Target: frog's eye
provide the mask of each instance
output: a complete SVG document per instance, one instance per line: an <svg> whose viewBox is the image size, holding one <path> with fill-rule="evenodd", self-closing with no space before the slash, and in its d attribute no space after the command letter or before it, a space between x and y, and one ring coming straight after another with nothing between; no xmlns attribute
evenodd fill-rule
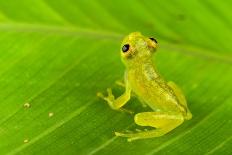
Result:
<svg viewBox="0 0 232 155"><path fill-rule="evenodd" d="M158 43L156 39L151 37L152 38L148 38L157 44Z"/></svg>
<svg viewBox="0 0 232 155"><path fill-rule="evenodd" d="M122 50L124 53L128 51L130 46L128 45L130 44L125 44L124 46L123 44Z"/></svg>

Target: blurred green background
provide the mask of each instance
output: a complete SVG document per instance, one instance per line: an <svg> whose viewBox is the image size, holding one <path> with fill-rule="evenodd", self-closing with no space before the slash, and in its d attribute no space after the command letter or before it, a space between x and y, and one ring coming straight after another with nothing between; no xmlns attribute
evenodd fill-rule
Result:
<svg viewBox="0 0 232 155"><path fill-rule="evenodd" d="M231 11L232 1L204 0L126 0L122 1L96 0L89 1L85 0L39 0L35 1L27 0L0 0L0 154L37 154L41 155L52 154L79 155L92 154L107 155L112 154L133 155L170 154L231 154L232 140L232 81L232 49L231 45L232 39L232 15ZM162 137L135 141L130 143L124 138L114 137L114 131L123 131L129 128L134 131L137 127L133 121L133 116L111 110L106 103L96 97L96 91L105 91L107 87L113 87L113 91L118 94L122 93L123 89L116 86L114 82L123 77L124 68L119 55L121 40L124 36L133 31L139 31L147 36L156 38L159 43L159 48L154 58L158 69L165 78L176 82L183 90L187 98L189 107L193 115L193 119L186 122L173 131ZM127 107L136 111L144 111L135 97L130 102Z"/></svg>

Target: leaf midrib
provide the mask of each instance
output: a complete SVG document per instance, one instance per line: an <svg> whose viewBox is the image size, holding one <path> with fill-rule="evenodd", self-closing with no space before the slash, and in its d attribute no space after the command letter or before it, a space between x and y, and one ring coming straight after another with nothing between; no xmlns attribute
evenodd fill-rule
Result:
<svg viewBox="0 0 232 155"><path fill-rule="evenodd" d="M0 31L16 32L29 33L43 33L47 35L49 34L54 35L52 34L57 34L63 36L77 37L78 36L94 38L106 38L112 40L116 40L120 41L120 39L122 39L125 34L124 34L113 32L102 30L95 30L87 28L87 29L77 27L65 26L59 26L51 25L39 24L17 23L1 23L0 26ZM175 44L161 40L160 42L165 42L161 47L165 49L175 49L174 52L178 51L179 53L186 54L203 59L208 60L214 60L219 61L223 63L230 64L232 64L232 57L229 55L223 53L217 54L217 52L212 50L204 49L194 46L191 47L187 45L187 46L182 47L181 44Z"/></svg>
<svg viewBox="0 0 232 155"><path fill-rule="evenodd" d="M118 40L123 37L123 35L118 33L115 33L107 31L102 31L91 29L87 29L74 26L61 26L51 25L39 24L21 23L1 23L0 26L0 31L17 32L21 32L25 33L29 32L40 33L58 34L60 35L73 37L82 36L90 36L93 38L97 37L98 38L105 37L109 39L116 39Z"/></svg>

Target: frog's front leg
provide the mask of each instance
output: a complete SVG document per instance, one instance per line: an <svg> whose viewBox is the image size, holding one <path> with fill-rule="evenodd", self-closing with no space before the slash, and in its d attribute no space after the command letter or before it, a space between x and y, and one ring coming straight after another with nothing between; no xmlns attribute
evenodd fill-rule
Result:
<svg viewBox="0 0 232 155"><path fill-rule="evenodd" d="M131 89L128 83L129 82L126 82L125 89L126 89L124 93L122 95L115 99L114 94L113 96L112 91L109 87L107 90L108 94L108 96L104 96L103 94L99 92L98 94L97 92L97 96L105 100L112 109L117 110L118 110L124 105L128 102L131 96ZM126 111L125 109L124 111Z"/></svg>
<svg viewBox="0 0 232 155"><path fill-rule="evenodd" d="M128 137L128 141L132 141L132 140L148 138L157 137L161 136L169 132L178 126L183 123L184 119L182 115L180 114L173 113L167 112L142 112L144 113L139 113L135 115L134 119L136 124L140 125L141 126L150 126L155 128L157 129L152 130L144 131L133 133L123 133L115 132L116 136L127 137Z"/></svg>

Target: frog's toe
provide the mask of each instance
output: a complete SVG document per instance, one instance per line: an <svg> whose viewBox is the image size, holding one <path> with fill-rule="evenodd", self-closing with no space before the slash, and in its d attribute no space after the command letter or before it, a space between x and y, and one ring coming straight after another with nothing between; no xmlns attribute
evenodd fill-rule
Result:
<svg viewBox="0 0 232 155"><path fill-rule="evenodd" d="M126 131L127 133L119 132L115 132L115 135L118 136L123 137L127 137L128 133L130 133L132 132L128 130Z"/></svg>
<svg viewBox="0 0 232 155"><path fill-rule="evenodd" d="M126 137L129 139L127 139L129 142L135 140L140 139L151 138L155 137L159 137L165 134L162 130L157 129L149 130L145 129L143 130L137 130L133 132L126 132L128 133L124 132L125 133L121 132L115 132L115 135L118 136L122 137Z"/></svg>
<svg viewBox="0 0 232 155"><path fill-rule="evenodd" d="M128 138L127 141L130 142L137 139L139 139L141 138L136 136L136 135L137 134L132 131L128 131L128 130L125 132L115 132L115 135L118 136L123 137L127 137Z"/></svg>
<svg viewBox="0 0 232 155"><path fill-rule="evenodd" d="M123 132L115 132L116 137L117 136L124 137L133 137L138 134L138 133L147 131L145 128L144 131L140 129L135 129L135 131L127 130L126 130Z"/></svg>
<svg viewBox="0 0 232 155"><path fill-rule="evenodd" d="M107 98L111 99L109 100L114 100L115 98L112 92L112 89L111 88L107 88L108 97Z"/></svg>
<svg viewBox="0 0 232 155"><path fill-rule="evenodd" d="M96 96L97 94L97 98L98 97L103 99L104 97L104 96L101 92L97 92Z"/></svg>
<svg viewBox="0 0 232 155"><path fill-rule="evenodd" d="M111 88L108 88L107 91L108 95L106 96L102 95L104 94L100 92L97 93L97 96L104 100L108 102L111 102L115 100L115 98L113 94L112 95L112 91Z"/></svg>
<svg viewBox="0 0 232 155"><path fill-rule="evenodd" d="M125 87L125 84L121 81L118 80L114 82L119 86L124 87Z"/></svg>
<svg viewBox="0 0 232 155"><path fill-rule="evenodd" d="M127 113L133 115L134 113L134 111L128 109L122 108L120 108L119 111Z"/></svg>
<svg viewBox="0 0 232 155"><path fill-rule="evenodd" d="M104 100L108 103L109 102L111 102L112 97L106 96L105 96L100 92L98 92L97 95L98 97Z"/></svg>

